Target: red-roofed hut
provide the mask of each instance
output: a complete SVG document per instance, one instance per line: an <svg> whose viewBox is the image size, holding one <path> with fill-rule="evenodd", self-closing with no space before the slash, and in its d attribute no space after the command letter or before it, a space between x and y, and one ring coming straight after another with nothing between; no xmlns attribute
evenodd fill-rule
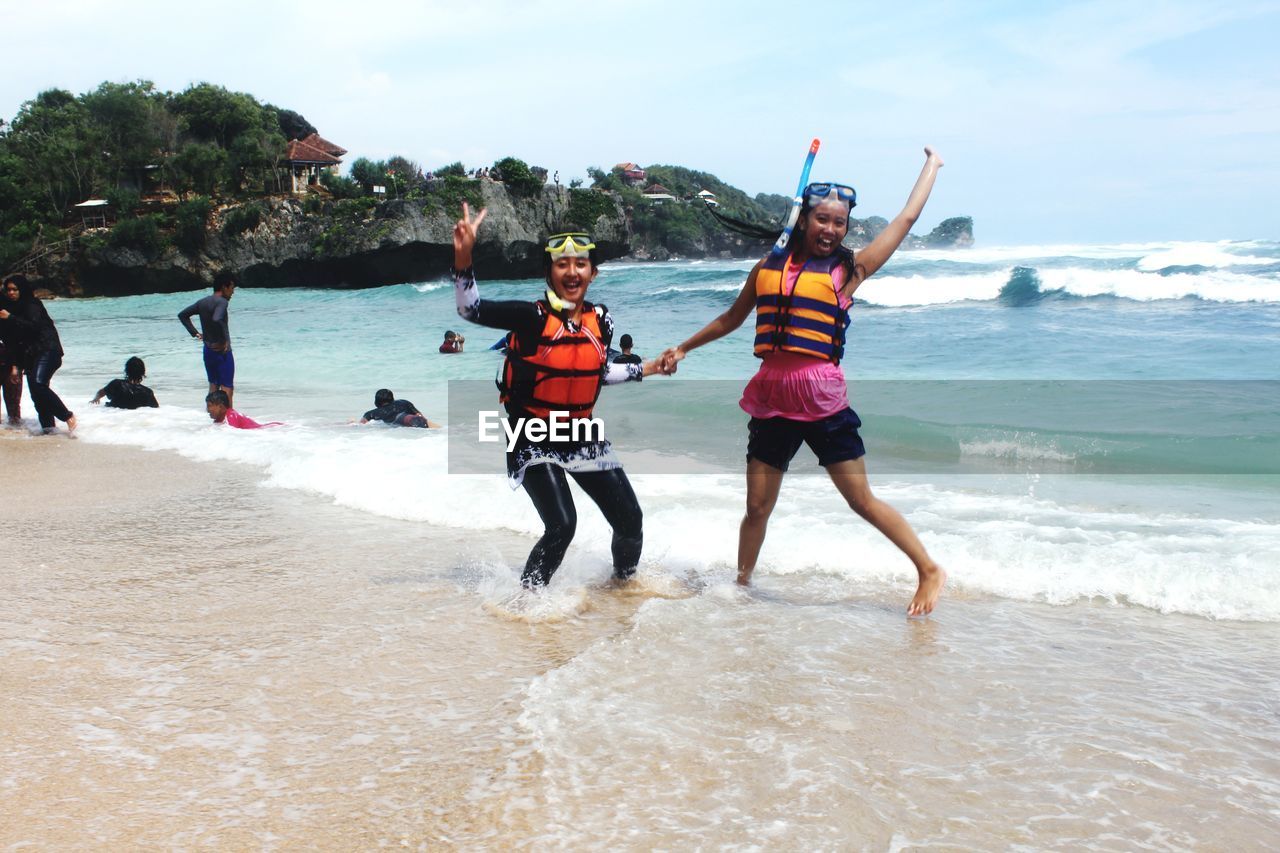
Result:
<svg viewBox="0 0 1280 853"><path fill-rule="evenodd" d="M290 170L291 184L291 191L296 194L306 193L308 187L319 183L322 171L327 170L333 174L338 174L342 155L346 154L347 150L321 137L315 132L302 139L292 140L288 143L284 159Z"/></svg>

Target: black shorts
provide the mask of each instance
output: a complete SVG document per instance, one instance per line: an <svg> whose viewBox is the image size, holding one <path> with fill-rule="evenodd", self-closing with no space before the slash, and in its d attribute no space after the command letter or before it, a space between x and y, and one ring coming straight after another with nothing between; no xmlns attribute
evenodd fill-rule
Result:
<svg viewBox="0 0 1280 853"><path fill-rule="evenodd" d="M820 465L825 466L860 458L865 455L865 447L858 431L862 421L850 407L819 421L806 422L779 417L764 419L750 418L747 460L755 459L783 471L788 470L789 464L802 443L807 443L816 455Z"/></svg>

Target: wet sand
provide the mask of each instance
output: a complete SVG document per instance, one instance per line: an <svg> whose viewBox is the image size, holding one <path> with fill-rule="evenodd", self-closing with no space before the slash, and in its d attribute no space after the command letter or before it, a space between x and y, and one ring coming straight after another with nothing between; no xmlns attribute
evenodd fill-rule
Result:
<svg viewBox="0 0 1280 853"><path fill-rule="evenodd" d="M930 621L904 619L908 589L867 590L823 575L764 577L750 597L709 579L689 598L667 601L590 588L583 612L535 625L492 615L494 573L521 563L530 542L512 533L471 534L371 516L298 492L265 488L252 468L60 439L0 440L10 535L0 581L0 848L210 847L224 849L511 848L913 849L939 844L969 849L1273 849L1280 832L1280 670L1274 660L1280 629L1270 624L1220 623L1106 603L1053 607L967 595L958 582Z"/></svg>
<svg viewBox="0 0 1280 853"><path fill-rule="evenodd" d="M104 447L62 439L3 441L4 493L24 498L6 506L11 531L6 569L0 575L1 716L4 732L0 769L0 847L213 846L238 849L281 844L351 849L486 836L496 803L471 806L467 792L511 764L498 735L512 727L530 679L570 658L600 635L619 630L635 602L603 600L598 610L555 625L531 626L483 615L478 597L456 594L474 582L463 568L440 567L434 558L464 545L421 525L388 522L293 493L260 488L247 468L192 463L169 454ZM526 544L511 535L505 543L513 561Z"/></svg>

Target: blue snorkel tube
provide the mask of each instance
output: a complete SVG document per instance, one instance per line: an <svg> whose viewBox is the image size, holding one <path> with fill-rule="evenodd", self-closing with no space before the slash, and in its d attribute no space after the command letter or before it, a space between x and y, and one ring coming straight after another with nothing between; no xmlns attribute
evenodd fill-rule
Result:
<svg viewBox="0 0 1280 853"><path fill-rule="evenodd" d="M771 251L771 256L781 255L785 250L798 219L803 202L803 192L808 185L811 168L820 145L820 140L816 138L812 141L802 172L798 187L794 197L784 230L777 240Z"/></svg>

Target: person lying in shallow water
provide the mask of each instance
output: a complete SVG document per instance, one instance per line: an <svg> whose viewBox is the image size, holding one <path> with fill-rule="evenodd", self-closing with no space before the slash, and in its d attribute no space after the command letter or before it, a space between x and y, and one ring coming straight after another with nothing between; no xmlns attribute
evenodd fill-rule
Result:
<svg viewBox="0 0 1280 853"><path fill-rule="evenodd" d="M422 428L439 428L440 424L435 423L426 418L410 401L403 399L395 399L393 392L386 388L377 390L374 400L375 408L365 412L360 421L361 425L376 420L393 425Z"/></svg>
<svg viewBox="0 0 1280 853"><path fill-rule="evenodd" d="M228 396L224 391L218 390L208 394L206 398L206 409L210 417L215 423L224 424L239 429L256 429L283 425L282 422L259 423L231 408Z"/></svg>

